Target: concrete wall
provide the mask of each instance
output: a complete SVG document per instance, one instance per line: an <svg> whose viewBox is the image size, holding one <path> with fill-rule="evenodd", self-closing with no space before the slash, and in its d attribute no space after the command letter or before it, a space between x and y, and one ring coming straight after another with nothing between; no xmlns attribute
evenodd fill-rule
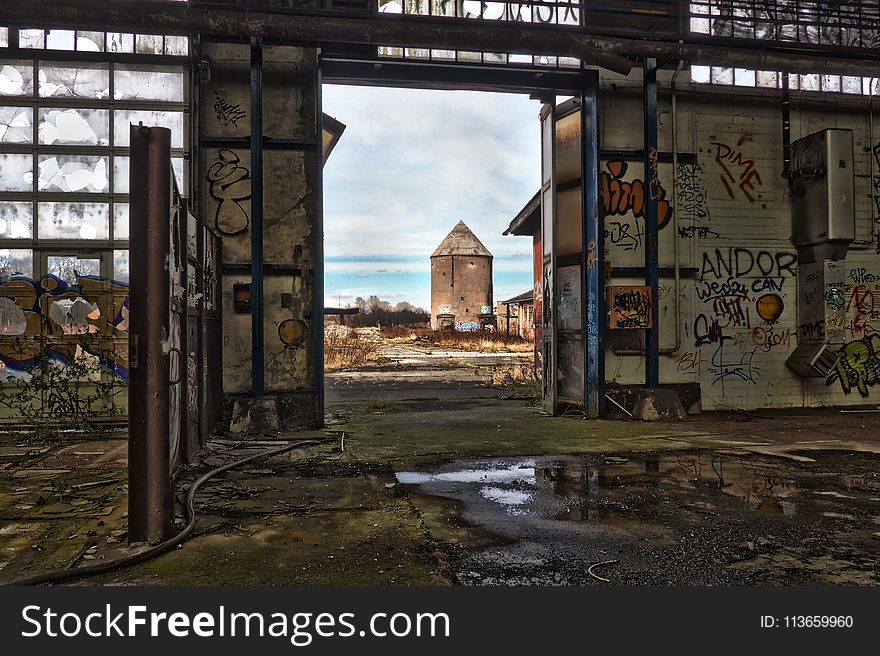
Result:
<svg viewBox="0 0 880 656"><path fill-rule="evenodd" d="M488 314L492 314L492 257L469 255L445 255L431 258L431 322L434 329L439 329L438 315L453 314L456 327L463 329L473 329L479 325L481 312L488 305Z"/></svg>
<svg viewBox="0 0 880 656"><path fill-rule="evenodd" d="M317 170L314 155L304 150L264 150L263 165L264 262L268 265L299 266L302 271L267 275L264 284L264 353L265 385L271 404L280 399L277 406L282 423L314 423L314 368L312 298L314 280L312 220L316 206L314 182ZM222 237L224 271L222 276L224 393L245 398L251 391L251 312L237 313L233 306L233 283L250 283L249 269L231 270L229 265L250 265L251 159L248 147L238 148L204 148L201 153L202 201L207 220ZM317 56L313 49L274 46L263 48L263 133L269 138L315 140L315 104L314 71ZM210 137L243 137L250 134L250 46L234 44L204 44L202 54L210 59L211 80L201 85L200 134Z"/></svg>
<svg viewBox="0 0 880 656"><path fill-rule="evenodd" d="M846 260L846 355L854 365L856 384L846 387L836 375L827 380L800 378L787 369L784 362L797 343L797 305L815 301L797 295L797 259L790 240L790 205L783 170L781 99L780 91L739 88L716 89L689 83L687 69L680 75L677 108L678 189L672 190L672 163L658 162L657 172L668 207L661 206L660 255L660 267L674 267L677 239L682 277L677 295L673 276L660 277L660 348L674 351L660 357L661 382L699 382L705 408L791 407L866 403L880 397L880 390L872 389L880 373L874 341L880 342L880 307L875 310L875 299L880 293L880 215L871 198L872 187L880 190L880 130L871 137L868 99L857 95L792 93L792 140L829 126L854 130L856 190L856 239ZM605 255L612 267L644 265L643 222L625 185L645 180L642 162L605 159L601 164L601 202L606 204ZM640 149L642 145L642 102L640 81L610 75L603 76L600 122L603 149ZM606 379L623 385L644 383L644 358L625 352L644 344L643 331L607 331ZM671 106L667 74L660 86L659 150L665 154L673 151ZM641 284L641 279L612 276L612 284Z"/></svg>

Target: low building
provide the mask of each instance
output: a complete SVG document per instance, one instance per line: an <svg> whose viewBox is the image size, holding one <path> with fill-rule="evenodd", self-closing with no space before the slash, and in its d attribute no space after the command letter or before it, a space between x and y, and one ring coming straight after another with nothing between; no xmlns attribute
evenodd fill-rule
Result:
<svg viewBox="0 0 880 656"><path fill-rule="evenodd" d="M497 331L502 335L519 337L530 340L534 339L535 330L534 297L534 290L529 290L504 301L499 301L497 305Z"/></svg>

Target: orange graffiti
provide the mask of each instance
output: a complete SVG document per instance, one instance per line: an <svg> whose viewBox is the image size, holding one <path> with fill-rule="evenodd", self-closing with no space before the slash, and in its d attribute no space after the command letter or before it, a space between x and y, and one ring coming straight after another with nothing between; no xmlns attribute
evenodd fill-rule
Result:
<svg viewBox="0 0 880 656"><path fill-rule="evenodd" d="M600 172L600 193L605 216L624 216L631 213L635 218L644 218L646 200L645 183L637 179L630 181L623 180L629 166L625 161L615 160L606 163L607 171ZM666 197L666 192L657 178L656 161L656 152L652 154L649 199L657 201L657 217L659 229L665 228L672 216L673 209Z"/></svg>

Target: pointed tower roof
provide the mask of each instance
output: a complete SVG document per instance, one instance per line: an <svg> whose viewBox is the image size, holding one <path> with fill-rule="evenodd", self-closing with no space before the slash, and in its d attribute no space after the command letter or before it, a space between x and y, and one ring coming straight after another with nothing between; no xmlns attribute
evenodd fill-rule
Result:
<svg viewBox="0 0 880 656"><path fill-rule="evenodd" d="M431 256L432 257L455 255L485 256L492 257L491 253L488 250L465 224L463 221L459 221L437 248Z"/></svg>

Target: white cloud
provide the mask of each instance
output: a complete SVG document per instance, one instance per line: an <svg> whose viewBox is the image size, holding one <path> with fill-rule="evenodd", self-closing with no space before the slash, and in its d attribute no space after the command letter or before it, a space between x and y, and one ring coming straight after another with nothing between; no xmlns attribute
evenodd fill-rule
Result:
<svg viewBox="0 0 880 656"><path fill-rule="evenodd" d="M395 254L427 257L459 219L463 219L496 256L523 251L522 238L500 236L513 217L532 196L539 184L538 103L520 95L405 90L400 89L324 86L324 110L348 126L325 168L325 222L327 256Z"/></svg>

